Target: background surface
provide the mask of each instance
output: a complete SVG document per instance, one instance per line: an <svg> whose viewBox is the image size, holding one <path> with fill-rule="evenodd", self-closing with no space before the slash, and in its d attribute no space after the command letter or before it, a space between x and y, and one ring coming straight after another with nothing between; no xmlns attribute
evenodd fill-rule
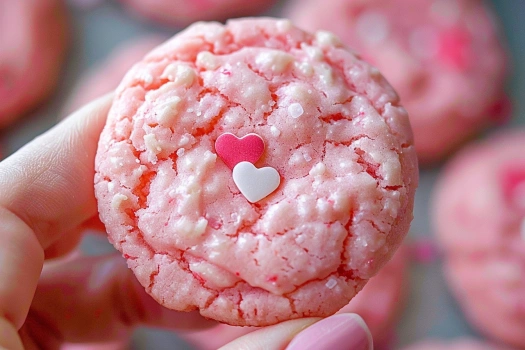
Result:
<svg viewBox="0 0 525 350"><path fill-rule="evenodd" d="M113 1L100 1L100 5L87 9L81 9L71 4L72 43L69 55L58 90L49 102L14 125L0 133L0 148L5 156L15 151L24 144L56 123L71 92L81 74L102 60L121 42L136 36L152 33L158 33L171 36L181 29L162 27L139 20L131 16ZM452 338L464 335L478 336L466 323L457 305L449 293L441 272L440 261L424 264L412 263L408 301L398 326L397 346L405 345L427 337ZM525 127L525 0L492 0L490 4L498 16L512 56L513 67L507 90L514 105L512 121L502 128ZM430 169L422 169L419 188L416 197L415 217L409 239L418 239L431 237L428 208L433 186L440 170L441 166ZM166 332L145 329L141 329L134 333L131 348L136 349L192 349L174 335ZM82 248L91 254L102 254L115 251L104 239L87 236L82 243ZM281 1L265 14L279 16L283 1Z"/></svg>

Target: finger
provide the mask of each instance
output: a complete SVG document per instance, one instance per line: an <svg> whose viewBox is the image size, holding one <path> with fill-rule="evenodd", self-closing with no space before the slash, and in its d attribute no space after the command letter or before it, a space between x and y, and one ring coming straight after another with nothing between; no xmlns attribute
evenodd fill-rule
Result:
<svg viewBox="0 0 525 350"><path fill-rule="evenodd" d="M123 339L136 325L144 325L174 329L201 329L217 323L205 319L196 312L177 312L164 308L149 296L126 265L124 259L116 254L102 257L81 257L63 264L54 264L46 265L42 273L28 318L38 320L38 326L48 337L51 333L57 340L71 342L108 342ZM39 338L39 333L27 328L26 333Z"/></svg>
<svg viewBox="0 0 525 350"><path fill-rule="evenodd" d="M321 320L318 318L310 318L300 319L284 322L280 324L260 329L235 340L219 350L249 349L251 350L274 349L301 350L330 350L334 349L343 350L373 350L372 338L368 328L360 316L353 314L339 314Z"/></svg>
<svg viewBox="0 0 525 350"><path fill-rule="evenodd" d="M348 350L373 350L373 343L371 334L367 326L362 318L356 314L337 314L322 320L298 334L290 343L286 349L289 350L329 350L333 349Z"/></svg>
<svg viewBox="0 0 525 350"><path fill-rule="evenodd" d="M247 334L259 329L258 327L250 327L232 326L221 324L212 328L196 332L179 332L178 335L187 342L199 350L215 350L236 339Z"/></svg>
<svg viewBox="0 0 525 350"><path fill-rule="evenodd" d="M106 233L106 229L104 224L101 221L98 214L94 216L83 222L81 226L85 229L89 229L94 230L98 232Z"/></svg>
<svg viewBox="0 0 525 350"><path fill-rule="evenodd" d="M20 340L10 338L22 325L27 314L37 283L44 259L43 249L47 248L57 234L77 225L95 214L95 202L93 192L93 159L96 147L96 140L104 121L111 98L106 97L84 108L67 121L35 140L13 155L0 163L0 248L0 336L0 346L10 347Z"/></svg>
<svg viewBox="0 0 525 350"><path fill-rule="evenodd" d="M284 349L290 342L294 336L309 326L320 320L319 318L304 318L283 322L279 324L262 328L236 339L235 340L220 348L220 350L253 350L276 349Z"/></svg>
<svg viewBox="0 0 525 350"><path fill-rule="evenodd" d="M82 238L83 228L78 228L72 230L65 235L64 239L60 239L54 242L48 247L44 251L45 260L55 259L67 255L77 248Z"/></svg>
<svg viewBox="0 0 525 350"><path fill-rule="evenodd" d="M69 118L25 146L13 155L0 163L0 188L5 189L0 196L0 205L13 213L33 230L42 247L46 248L60 234L79 225L96 214L96 203L94 195L94 161L98 139L105 121L112 97L108 95L84 107Z"/></svg>

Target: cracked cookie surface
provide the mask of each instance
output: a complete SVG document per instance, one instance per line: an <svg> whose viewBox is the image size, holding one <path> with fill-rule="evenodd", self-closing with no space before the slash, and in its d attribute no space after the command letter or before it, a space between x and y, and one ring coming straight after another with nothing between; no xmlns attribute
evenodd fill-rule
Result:
<svg viewBox="0 0 525 350"><path fill-rule="evenodd" d="M107 228L110 240L123 254L139 280L156 300L167 307L178 310L200 310L202 315L233 325L263 326L298 317L330 315L345 305L394 253L407 231L412 217L413 198L417 182L417 162L407 113L398 103L398 97L379 72L346 50L333 35L322 31L312 35L295 28L286 20L260 19L231 20L225 25L214 23L197 23L154 50L130 70L119 87L99 144L96 162L95 189L101 217ZM268 166L278 169L282 183L273 194L254 204L248 202L234 184L230 170L215 154L214 141L226 131L239 136L257 132L266 144L264 155L254 164L259 168Z"/></svg>

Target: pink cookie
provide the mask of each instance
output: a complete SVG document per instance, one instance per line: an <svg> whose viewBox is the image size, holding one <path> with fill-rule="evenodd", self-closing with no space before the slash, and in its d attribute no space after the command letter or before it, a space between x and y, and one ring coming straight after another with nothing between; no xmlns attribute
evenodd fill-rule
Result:
<svg viewBox="0 0 525 350"><path fill-rule="evenodd" d="M233 17L252 15L258 14L271 6L276 0L119 0L127 5L135 12L150 19L171 25L187 25L193 22L203 20L223 20Z"/></svg>
<svg viewBox="0 0 525 350"><path fill-rule="evenodd" d="M402 245L394 256L376 276L371 279L363 289L349 304L339 311L356 313L362 316L370 329L374 339L374 346L386 345L392 340L388 337L393 333L393 327L403 303L408 262L408 249ZM231 341L256 329L255 327L237 327L225 325L220 325L211 329L198 332L179 334L188 342L200 350L215 350Z"/></svg>
<svg viewBox="0 0 525 350"><path fill-rule="evenodd" d="M408 347L404 348L404 350L511 350L503 346L486 343L477 340L465 338L461 338L456 340L451 341L437 340L429 340L412 345Z"/></svg>
<svg viewBox="0 0 525 350"><path fill-rule="evenodd" d="M404 105L409 112L419 159L426 163L441 159L454 148L487 125L496 112L497 106L502 104L506 61L506 57L496 32L495 19L480 0L332 0L329 7L324 0L297 0L288 8L289 16L297 25L310 30L326 29L340 36L345 43L360 52L365 59L377 66L398 92Z"/></svg>
<svg viewBox="0 0 525 350"><path fill-rule="evenodd" d="M452 289L472 323L488 335L496 339L521 348L525 347L525 154L525 131L514 132L504 133L478 144L471 146L460 153L447 168L436 189L435 194L433 219L435 230L444 247L446 256L445 271Z"/></svg>
<svg viewBox="0 0 525 350"><path fill-rule="evenodd" d="M0 127L4 126L11 122L17 117L33 108L51 94L58 80L60 69L64 60L67 41L66 13L62 2L58 0L24 0L8 1L0 1Z"/></svg>
<svg viewBox="0 0 525 350"><path fill-rule="evenodd" d="M168 308L187 311L198 309L202 315L232 325L263 326L298 317L330 315L342 308L391 257L405 236L412 218L413 198L418 179L416 155L406 112L398 103L397 95L377 71L344 49L334 36L322 32L315 36L293 27L288 20L247 19L229 21L227 25L216 23L195 24L149 54L128 73L119 87L100 140L96 163L95 189L101 218L115 247L121 251L139 280L154 298ZM214 141L225 132L241 137L254 132L264 140L264 154L256 163L240 162L231 170L216 154ZM254 192L267 191L260 201L246 200Z"/></svg>
<svg viewBox="0 0 525 350"><path fill-rule="evenodd" d="M115 49L106 60L79 79L80 83L75 89L65 109L68 114L97 98L116 89L127 71L137 62L141 60L146 54L165 40L159 36L149 36L133 40L125 43Z"/></svg>

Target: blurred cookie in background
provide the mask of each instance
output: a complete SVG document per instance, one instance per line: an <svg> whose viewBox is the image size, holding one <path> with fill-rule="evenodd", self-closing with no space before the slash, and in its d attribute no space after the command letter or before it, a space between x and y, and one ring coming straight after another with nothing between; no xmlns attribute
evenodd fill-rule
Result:
<svg viewBox="0 0 525 350"><path fill-rule="evenodd" d="M490 124L493 119L501 120L494 113L508 113L509 109L504 90L507 60L494 16L481 0L332 0L329 7L324 0L292 0L286 11L288 17L299 26L309 30L328 30L339 36L345 44L354 49L366 60L378 67L400 95L402 103L409 113L419 159L424 164L439 161L462 143Z"/></svg>
<svg viewBox="0 0 525 350"><path fill-rule="evenodd" d="M178 26L186 26L196 21L207 20L225 20L229 18L236 17L256 15L272 6L276 0L119 0L131 10L138 15L167 25Z"/></svg>
<svg viewBox="0 0 525 350"><path fill-rule="evenodd" d="M107 0L68 0L68 3L77 8L86 10L94 8L100 5L106 1Z"/></svg>
<svg viewBox="0 0 525 350"><path fill-rule="evenodd" d="M68 37L67 13L61 0L23 0L9 1L5 0L0 2L0 127L5 126L32 109L45 100L55 89L65 57Z"/></svg>
<svg viewBox="0 0 525 350"><path fill-rule="evenodd" d="M511 350L503 346L494 344L486 343L477 340L466 338L459 338L461 339L449 340L428 340L420 342L404 348L404 350Z"/></svg>
<svg viewBox="0 0 525 350"><path fill-rule="evenodd" d="M150 35L128 40L115 48L104 61L100 63L79 78L77 85L66 103L62 117L64 117L93 100L114 90L121 81L126 73L135 63L140 61L146 54L167 39L159 35Z"/></svg>
<svg viewBox="0 0 525 350"><path fill-rule="evenodd" d="M459 153L446 168L438 181L434 194L432 218L434 229L445 253L444 269L451 288L470 322L485 334L495 339L520 348L525 348L525 130L519 131L506 131L479 143L470 145Z"/></svg>

